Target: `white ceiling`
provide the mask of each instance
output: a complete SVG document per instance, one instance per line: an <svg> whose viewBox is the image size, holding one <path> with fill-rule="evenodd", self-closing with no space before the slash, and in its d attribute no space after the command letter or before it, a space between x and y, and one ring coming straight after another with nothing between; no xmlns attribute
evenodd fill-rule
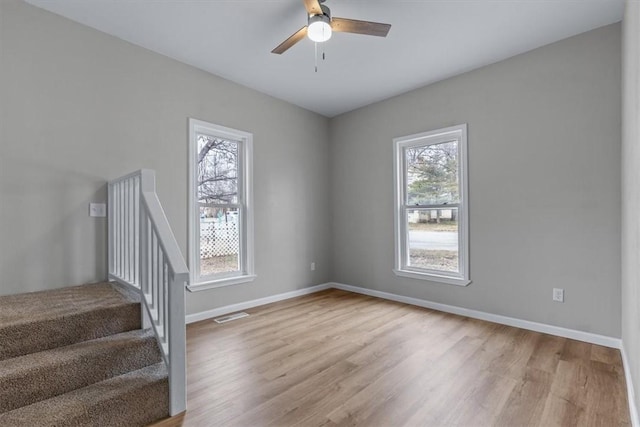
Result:
<svg viewBox="0 0 640 427"><path fill-rule="evenodd" d="M270 54L271 49L306 24L306 13L301 0L26 0L30 3L138 45L329 117L483 66L564 38L622 20L623 0L326 0L334 16L390 23L392 27L387 38L337 33L325 44L326 60L319 62L318 73L314 72L314 45L309 39L303 40L282 55Z"/></svg>

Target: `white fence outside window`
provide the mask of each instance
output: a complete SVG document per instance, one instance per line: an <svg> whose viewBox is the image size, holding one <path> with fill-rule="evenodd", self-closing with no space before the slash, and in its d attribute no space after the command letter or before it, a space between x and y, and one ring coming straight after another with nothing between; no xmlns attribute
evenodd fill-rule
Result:
<svg viewBox="0 0 640 427"><path fill-rule="evenodd" d="M217 256L235 255L239 253L239 224L236 219L230 220L211 218L206 218L200 220L200 255L201 259L205 259Z"/></svg>

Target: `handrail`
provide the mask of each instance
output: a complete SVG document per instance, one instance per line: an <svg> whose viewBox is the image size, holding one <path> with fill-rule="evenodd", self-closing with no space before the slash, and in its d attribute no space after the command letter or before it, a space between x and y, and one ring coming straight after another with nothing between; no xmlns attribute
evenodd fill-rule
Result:
<svg viewBox="0 0 640 427"><path fill-rule="evenodd" d="M185 289L189 281L189 272L174 235L155 191L155 171L142 169L109 182L108 187L109 209L108 254L109 278L140 293L143 307L142 320L144 328L151 326L156 334L169 374L170 404L170 415L176 415L186 410L186 368Z"/></svg>

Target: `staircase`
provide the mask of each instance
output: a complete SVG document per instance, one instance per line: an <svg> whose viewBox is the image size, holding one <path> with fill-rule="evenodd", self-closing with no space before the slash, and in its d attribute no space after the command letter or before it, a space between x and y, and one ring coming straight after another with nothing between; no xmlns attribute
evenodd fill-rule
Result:
<svg viewBox="0 0 640 427"><path fill-rule="evenodd" d="M109 283L98 283L55 290L0 297L0 426L54 426L58 427L73 426L144 426L169 415L169 391L168 374L153 330L141 330L141 306L137 295Z"/></svg>

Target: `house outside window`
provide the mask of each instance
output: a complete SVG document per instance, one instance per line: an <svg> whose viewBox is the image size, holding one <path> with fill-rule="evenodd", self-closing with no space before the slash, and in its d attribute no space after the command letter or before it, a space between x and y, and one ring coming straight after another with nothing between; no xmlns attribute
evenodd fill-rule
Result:
<svg viewBox="0 0 640 427"><path fill-rule="evenodd" d="M189 258L191 281L190 290L199 290L247 282L255 279L253 253L252 158L252 134L197 120L189 119Z"/></svg>
<svg viewBox="0 0 640 427"><path fill-rule="evenodd" d="M466 124L455 126L394 139L395 199L395 273L400 276L465 286L470 283L469 272L467 154L467 133Z"/></svg>

